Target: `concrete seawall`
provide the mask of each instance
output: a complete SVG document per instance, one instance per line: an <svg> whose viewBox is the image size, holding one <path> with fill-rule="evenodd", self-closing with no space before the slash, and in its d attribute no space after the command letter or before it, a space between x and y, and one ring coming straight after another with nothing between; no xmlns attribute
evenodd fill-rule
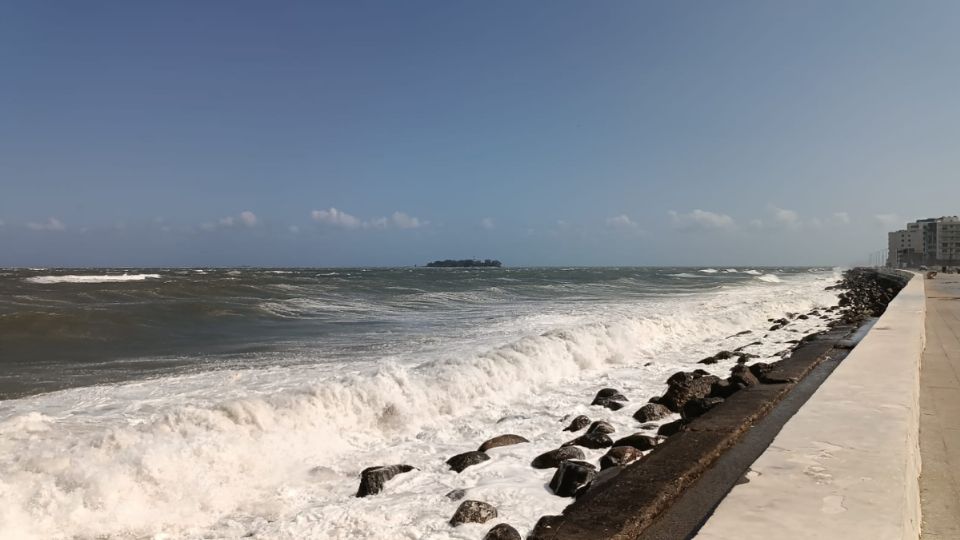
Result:
<svg viewBox="0 0 960 540"><path fill-rule="evenodd" d="M748 482L733 488L697 534L698 540L750 539L917 539L920 533L919 471L920 365L925 341L925 298L923 277L914 276L862 341L786 425L747 473Z"/></svg>

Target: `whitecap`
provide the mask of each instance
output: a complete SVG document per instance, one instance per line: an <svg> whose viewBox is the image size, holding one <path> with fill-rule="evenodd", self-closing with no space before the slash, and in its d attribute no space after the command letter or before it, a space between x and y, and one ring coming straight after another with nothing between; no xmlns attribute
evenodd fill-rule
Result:
<svg viewBox="0 0 960 540"><path fill-rule="evenodd" d="M143 281L147 279L154 279L162 277L158 274L122 274L118 275L60 275L38 276L25 278L25 281L40 284L71 283L103 283L116 282Z"/></svg>

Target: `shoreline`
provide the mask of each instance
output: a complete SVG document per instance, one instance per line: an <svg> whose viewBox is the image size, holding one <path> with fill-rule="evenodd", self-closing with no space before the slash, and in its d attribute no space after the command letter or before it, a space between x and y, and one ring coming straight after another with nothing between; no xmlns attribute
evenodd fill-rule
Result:
<svg viewBox="0 0 960 540"><path fill-rule="evenodd" d="M565 509L562 515L542 517L528 538L538 540L566 540L600 538L686 538L694 535L733 486L742 481L750 465L767 447L780 429L868 332L875 319L850 324L855 317L848 316L864 301L846 296L847 315L841 314L833 328L825 333L806 337L797 344L789 358L780 361L768 375L770 382L743 389L688 424L678 433L656 447L648 456L625 468L612 480L585 494ZM891 279L871 270L861 270L861 274L872 273L878 283ZM810 377L819 368L818 377Z"/></svg>

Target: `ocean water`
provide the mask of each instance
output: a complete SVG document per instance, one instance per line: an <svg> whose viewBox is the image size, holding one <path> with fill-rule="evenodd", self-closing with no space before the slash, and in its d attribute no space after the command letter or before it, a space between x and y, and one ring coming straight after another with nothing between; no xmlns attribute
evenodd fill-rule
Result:
<svg viewBox="0 0 960 540"><path fill-rule="evenodd" d="M836 293L823 289L839 278L832 268L736 268L268 269L0 270L0 538L238 538L479 539L495 523L508 522L525 534L541 515L558 513L573 500L554 496L545 487L553 472L530 468L532 458L576 436L560 430L578 413L614 424L616 438L642 430L631 414L652 396L661 394L670 373L700 367L725 375L735 360L704 367L695 363L703 357L760 340L746 349L767 361L827 321L812 317L770 332L768 319L836 304ZM531 443L490 450L491 460L456 474L443 463L449 456L477 448L484 440L506 432L525 436ZM446 524L458 504L444 495L455 488L498 507L497 520L453 528ZM383 493L362 499L354 497L362 468L403 462L419 469L389 481ZM618 387L632 402L617 412L589 405L598 388ZM587 451L587 458L597 460L604 451Z"/></svg>

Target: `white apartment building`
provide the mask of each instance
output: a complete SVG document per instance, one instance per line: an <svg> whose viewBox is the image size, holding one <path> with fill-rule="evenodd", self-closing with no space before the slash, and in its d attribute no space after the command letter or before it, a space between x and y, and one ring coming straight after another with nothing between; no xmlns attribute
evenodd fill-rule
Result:
<svg viewBox="0 0 960 540"><path fill-rule="evenodd" d="M926 265L960 265L960 219L956 216L945 216L938 218L927 218L908 223L905 229L888 233L888 266L900 267Z"/></svg>

